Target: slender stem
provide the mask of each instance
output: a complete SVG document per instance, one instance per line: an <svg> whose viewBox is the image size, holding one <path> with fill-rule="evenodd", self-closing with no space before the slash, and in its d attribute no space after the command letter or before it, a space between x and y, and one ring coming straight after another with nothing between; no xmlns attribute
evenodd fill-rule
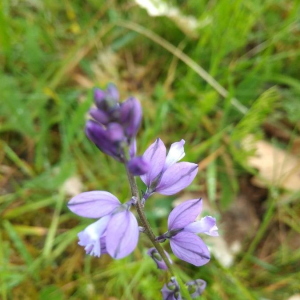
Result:
<svg viewBox="0 0 300 300"><path fill-rule="evenodd" d="M175 276L175 271L174 273L173 267L166 255L162 247L161 246L155 239L156 238L146 217L142 206L140 196L139 198L139 193L135 178L134 177L129 171L125 165L128 178L130 185L132 196L135 197L136 201L136 209L143 226L144 226L146 234L166 264L172 276Z"/></svg>
<svg viewBox="0 0 300 300"><path fill-rule="evenodd" d="M176 277L182 293L186 300L192 300L192 299L186 287L183 283L180 277L176 276L176 272L175 272L173 267L160 244L156 241L155 236L147 219L144 212L143 206L140 199L139 194L138 188L134 177L129 171L127 168L126 163L125 166L128 178L130 185L132 196L135 198L136 202L136 209L140 219L145 229L145 233L148 237L166 264L171 275Z"/></svg>

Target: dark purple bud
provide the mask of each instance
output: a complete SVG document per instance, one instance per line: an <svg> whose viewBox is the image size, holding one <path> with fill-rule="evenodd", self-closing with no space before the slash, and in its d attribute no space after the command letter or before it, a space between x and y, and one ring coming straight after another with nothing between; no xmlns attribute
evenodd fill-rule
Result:
<svg viewBox="0 0 300 300"><path fill-rule="evenodd" d="M134 137L136 134L140 126L142 115L142 111L141 106L139 102L136 98L132 97L131 97L121 104L120 111L120 122L124 127L126 135L130 138Z"/></svg>
<svg viewBox="0 0 300 300"><path fill-rule="evenodd" d="M167 270L168 268L166 264L159 253L158 253L157 249L153 247L154 248L150 248L147 253L154 261L159 269ZM167 257L171 264L172 264L172 261L168 253L165 250L165 253Z"/></svg>
<svg viewBox="0 0 300 300"><path fill-rule="evenodd" d="M131 143L129 149L129 154L130 158L133 158L136 154L137 150L136 139L134 138Z"/></svg>
<svg viewBox="0 0 300 300"><path fill-rule="evenodd" d="M94 98L96 106L101 110L108 111L109 111L115 107L118 103L119 99L119 93L115 85L111 83L109 83L105 91L98 88L94 88Z"/></svg>
<svg viewBox="0 0 300 300"><path fill-rule="evenodd" d="M135 156L137 157L132 158L128 163L128 168L132 175L139 176L144 174L148 172L149 168L149 163L146 161L145 161L143 157Z"/></svg>
<svg viewBox="0 0 300 300"><path fill-rule="evenodd" d="M107 132L108 136L112 142L122 142L120 141L124 140L124 133L123 129L121 125L117 123L110 123L107 128Z"/></svg>
<svg viewBox="0 0 300 300"><path fill-rule="evenodd" d="M106 90L107 98L108 98L116 103L119 101L119 93L117 88L113 83L109 83Z"/></svg>
<svg viewBox="0 0 300 300"><path fill-rule="evenodd" d="M100 107L103 105L103 101L105 100L106 94L104 91L98 88L95 88L94 91L94 99L97 106Z"/></svg>
<svg viewBox="0 0 300 300"><path fill-rule="evenodd" d="M180 288L178 283L175 277L171 277L171 278L169 283L164 285L161 291L162 292L163 300L182 300L182 297L180 292Z"/></svg>
<svg viewBox="0 0 300 300"><path fill-rule="evenodd" d="M181 300L183 299L180 292L180 288L178 283L175 277L171 277L169 284L165 284L162 290L163 300ZM195 279L197 280L190 281L186 283L189 293L192 299L196 298L197 297L202 294L206 286L206 282L204 280L200 279Z"/></svg>
<svg viewBox="0 0 300 300"><path fill-rule="evenodd" d="M186 285L190 294L191 298L195 298L201 295L206 287L206 282L204 280L200 279L195 279L197 280L190 281L186 283Z"/></svg>
<svg viewBox="0 0 300 300"><path fill-rule="evenodd" d="M106 125L109 121L109 117L106 112L105 112L101 110L96 108L91 108L89 112L92 118L99 123Z"/></svg>
<svg viewBox="0 0 300 300"><path fill-rule="evenodd" d="M93 121L89 120L86 124L85 130L86 134L91 141L103 152L119 160L120 158L120 148L118 144L118 143L113 142L108 134L107 130L99 124Z"/></svg>

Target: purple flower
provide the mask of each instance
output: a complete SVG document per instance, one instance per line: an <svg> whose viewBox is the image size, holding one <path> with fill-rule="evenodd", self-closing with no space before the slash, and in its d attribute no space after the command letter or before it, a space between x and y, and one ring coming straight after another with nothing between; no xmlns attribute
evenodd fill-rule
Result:
<svg viewBox="0 0 300 300"><path fill-rule="evenodd" d="M171 279L169 283L164 285L163 289L162 290L163 300L184 300L180 292L180 288L178 282L177 282L175 277L171 277ZM186 285L190 294L191 298L195 298L202 294L206 286L206 282L204 280L200 279L195 279L197 280L190 281L186 283Z"/></svg>
<svg viewBox="0 0 300 300"><path fill-rule="evenodd" d="M169 283L164 285L161 291L162 292L163 300L182 300L182 297L180 292L180 288L178 283L175 277L171 277L171 278Z"/></svg>
<svg viewBox="0 0 300 300"><path fill-rule="evenodd" d="M122 103L119 103L119 93L115 85L109 84L105 91L97 88L94 91L94 97L96 108L89 109L90 114L93 119L87 122L85 132L89 139L103 152L111 156L120 161L124 162L128 150L131 158L135 155L135 137L140 126L142 115L142 108L137 98L131 97ZM143 175L146 171L145 167L138 171L136 175Z"/></svg>
<svg viewBox="0 0 300 300"><path fill-rule="evenodd" d="M120 123L123 127L126 135L130 138L134 137L139 129L142 117L142 110L141 106L139 102L136 98L132 97L131 97L121 104L120 109Z"/></svg>
<svg viewBox="0 0 300 300"><path fill-rule="evenodd" d="M102 254L107 253L115 259L120 259L130 254L135 248L137 244L139 235L139 230L137 221L134 215L129 211L132 204L131 200L122 205L116 197L110 193L103 191L93 191L82 193L72 198L68 204L68 208L74 213L82 217L95 218L100 218L99 220L91 224L78 234L79 240L79 245L83 246L87 254L98 257Z"/></svg>
<svg viewBox="0 0 300 300"><path fill-rule="evenodd" d="M143 158L150 164L150 168L147 174L141 176L142 181L147 185L147 189L146 193L147 197L155 192L165 195L171 195L180 191L189 185L195 177L198 171L198 165L193 163L183 162L177 162L185 156L184 147L185 141L183 140L172 144L166 157L166 148L163 142L159 138L144 152Z"/></svg>
<svg viewBox="0 0 300 300"><path fill-rule="evenodd" d="M105 91L98 88L95 88L94 91L94 97L95 103L99 109L107 110L113 107L118 103L119 99L119 93L117 88L114 84L110 83L109 83L106 90Z"/></svg>
<svg viewBox="0 0 300 300"><path fill-rule="evenodd" d="M167 232L156 239L161 242L166 239L170 239L170 244L173 252L177 257L196 266L201 266L207 263L210 259L210 254L208 249L204 242L195 234L202 233L213 236L218 236L218 230L215 219L209 216L207 216L198 221L195 221L202 209L202 199L192 199L194 200L189 200L182 203L173 209L168 218L168 232Z"/></svg>
<svg viewBox="0 0 300 300"><path fill-rule="evenodd" d="M150 248L147 253L154 261L159 269L167 270L168 268L166 264L159 253L156 248L152 247L154 248ZM164 251L170 263L172 264L172 261L169 255L166 251Z"/></svg>
<svg viewBox="0 0 300 300"><path fill-rule="evenodd" d="M206 282L204 280L200 279L195 279L197 280L190 281L186 283L188 290L190 294L191 298L195 298L201 295L205 289L206 287Z"/></svg>
<svg viewBox="0 0 300 300"><path fill-rule="evenodd" d="M103 152L113 157L118 160L124 160L124 155L122 147L122 140L124 139L124 135L122 127L116 123L110 123L107 128L100 124L94 121L90 120L86 123L85 130L86 134L91 141Z"/></svg>
<svg viewBox="0 0 300 300"><path fill-rule="evenodd" d="M142 175L148 172L149 168L149 166L148 162L145 161L143 157L135 156L137 157L134 157L129 161L127 165L129 170L133 175L137 176Z"/></svg>

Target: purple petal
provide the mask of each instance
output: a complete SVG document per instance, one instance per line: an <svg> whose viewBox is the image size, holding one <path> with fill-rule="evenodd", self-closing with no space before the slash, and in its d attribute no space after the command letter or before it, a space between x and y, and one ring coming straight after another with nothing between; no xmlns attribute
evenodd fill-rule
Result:
<svg viewBox="0 0 300 300"><path fill-rule="evenodd" d="M123 128L120 124L116 123L110 123L107 128L107 133L109 137L112 142L119 142L123 140L124 140L124 133Z"/></svg>
<svg viewBox="0 0 300 300"><path fill-rule="evenodd" d="M130 254L134 250L137 245L139 234L139 230L137 221L134 215L130 211L126 210L125 211L114 214L111 218L109 223L107 227L106 242L107 251L112 257L116 259L120 259Z"/></svg>
<svg viewBox="0 0 300 300"><path fill-rule="evenodd" d="M166 148L163 142L158 138L153 144L148 147L143 156L143 157L150 165L150 169L148 173L142 176L141 177L142 181L149 187L154 180L161 172L165 163L166 155Z"/></svg>
<svg viewBox="0 0 300 300"><path fill-rule="evenodd" d="M185 228L187 226L191 223L195 221L197 217L201 212L202 208L202 200L201 198L199 199L195 199L186 201L180 204L173 209L168 218L168 230Z"/></svg>
<svg viewBox="0 0 300 300"><path fill-rule="evenodd" d="M195 298L201 295L202 294L206 287L206 282L204 280L200 279L196 279L188 282L186 284L190 293L191 298ZM194 291L192 294L191 291Z"/></svg>
<svg viewBox="0 0 300 300"><path fill-rule="evenodd" d="M171 145L170 149L166 158L164 169L165 170L172 165L176 163L180 160L185 156L184 147L185 142L183 139L179 142L176 142Z"/></svg>
<svg viewBox="0 0 300 300"><path fill-rule="evenodd" d="M111 213L115 208L121 205L119 200L115 196L108 192L104 191L92 191L88 192L84 192L74 197L70 200L68 204L68 208L74 213L80 216L90 218L99 218Z"/></svg>
<svg viewBox="0 0 300 300"><path fill-rule="evenodd" d="M105 231L110 218L110 216L106 216L93 223L84 229L86 230L79 233L78 236L79 240L78 245L83 246L87 254L98 257L102 254L102 250L105 245L102 246L101 243L104 241L101 237L104 232Z"/></svg>
<svg viewBox="0 0 300 300"><path fill-rule="evenodd" d="M184 228L184 231L188 232L197 233L204 233L211 236L219 236L218 231L218 229L216 225L216 219L210 216L207 216L198 221L194 222L191 223Z"/></svg>
<svg viewBox="0 0 300 300"><path fill-rule="evenodd" d="M108 113L106 113L101 110L96 108L91 108L89 112L92 118L96 121L104 125L105 125L109 122L109 118L107 114Z"/></svg>
<svg viewBox="0 0 300 300"><path fill-rule="evenodd" d="M134 138L131 143L129 149L129 154L130 158L132 158L136 156L137 148L136 139Z"/></svg>
<svg viewBox="0 0 300 300"><path fill-rule="evenodd" d="M158 253L157 249L153 247L154 248L150 248L147 252L148 255L153 259L156 264L159 270L160 269L167 270L168 268L166 264L159 253ZM166 251L164 251L167 257L171 264L172 264L172 261L169 255Z"/></svg>
<svg viewBox="0 0 300 300"><path fill-rule="evenodd" d="M101 250L101 254L106 254L108 253L106 247L106 236L102 236L100 239Z"/></svg>
<svg viewBox="0 0 300 300"><path fill-rule="evenodd" d="M181 162L182 163L177 163L171 166L164 172L160 181L158 185L155 190L157 192L164 195L172 195L180 191L186 187L192 182L196 175L198 171L198 165L193 163Z"/></svg>
<svg viewBox="0 0 300 300"><path fill-rule="evenodd" d="M117 103L119 100L119 93L117 88L113 83L109 83L107 87L106 92L107 96L112 100Z"/></svg>
<svg viewBox="0 0 300 300"><path fill-rule="evenodd" d="M106 93L104 91L98 88L95 88L94 91L94 98L96 105L100 108L102 107L103 103L104 99L105 101Z"/></svg>
<svg viewBox="0 0 300 300"><path fill-rule="evenodd" d="M142 117L142 110L141 106L139 102L136 98L132 97L131 97L121 104L120 113L120 121L123 126L124 126L126 134L130 137L134 137L139 129Z"/></svg>
<svg viewBox="0 0 300 300"><path fill-rule="evenodd" d="M99 124L93 121L89 120L86 124L85 130L86 134L91 141L103 152L118 159L118 153L119 155L118 149L119 149L117 145L113 143L106 129Z"/></svg>
<svg viewBox="0 0 300 300"><path fill-rule="evenodd" d="M192 233L186 232L180 232L175 236L170 239L170 243L173 253L179 258L196 266L200 266L204 265L210 261L210 255L207 247L200 237Z"/></svg>
<svg viewBox="0 0 300 300"><path fill-rule="evenodd" d="M131 173L136 176L139 176L144 174L148 172L149 168L149 163L145 161L143 157L137 157L139 156L132 158L128 163L128 168Z"/></svg>
<svg viewBox="0 0 300 300"><path fill-rule="evenodd" d="M162 292L163 300L182 300L182 297L180 292L180 288L177 281L175 277L171 277L171 279L169 283L164 285L161 291Z"/></svg>

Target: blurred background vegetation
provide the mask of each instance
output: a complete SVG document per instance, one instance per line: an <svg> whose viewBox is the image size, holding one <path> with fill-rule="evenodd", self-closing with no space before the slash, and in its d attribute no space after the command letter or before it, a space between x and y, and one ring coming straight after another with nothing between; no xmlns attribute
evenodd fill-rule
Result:
<svg viewBox="0 0 300 300"><path fill-rule="evenodd" d="M157 195L146 204L147 214L157 234L165 232L167 216L175 202L202 196L205 200L205 212L217 217L221 235L218 239L205 239L214 255L210 263L200 269L175 259L184 280L202 278L209 284L201 299L213 300L240 299L299 299L300 287L300 205L299 201L300 175L300 2L296 0L235 1L221 0L182 0L165 2L161 0L111 1L94 0L78 1L0 0L0 293L0 299L41 299L45 300L82 299L128 300L133 299L161 299L160 289L167 278L145 254L150 243L142 235L137 248L130 257L116 261L105 255L99 259L86 256L82 248L77 245L77 233L92 221L75 216L67 210L66 203L74 195L87 190L109 190L123 202L129 199L129 189L123 167L101 153L85 136L83 130L88 110L92 104L92 88L113 82L119 87L123 100L130 95L138 96L144 111L143 124L138 137L138 151L140 155L158 135L168 145L182 138L186 140L186 161L199 162L199 172L192 185L180 194L169 197Z"/></svg>

